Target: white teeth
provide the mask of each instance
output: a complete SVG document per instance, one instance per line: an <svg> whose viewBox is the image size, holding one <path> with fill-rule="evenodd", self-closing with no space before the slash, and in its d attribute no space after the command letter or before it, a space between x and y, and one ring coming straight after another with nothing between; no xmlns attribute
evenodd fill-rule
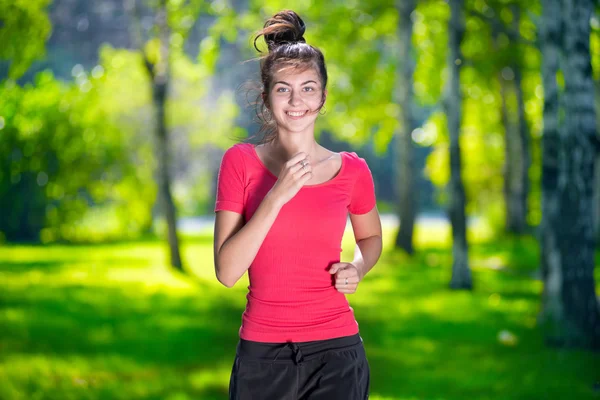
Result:
<svg viewBox="0 0 600 400"><path fill-rule="evenodd" d="M295 117L303 116L306 112L287 112L288 115Z"/></svg>

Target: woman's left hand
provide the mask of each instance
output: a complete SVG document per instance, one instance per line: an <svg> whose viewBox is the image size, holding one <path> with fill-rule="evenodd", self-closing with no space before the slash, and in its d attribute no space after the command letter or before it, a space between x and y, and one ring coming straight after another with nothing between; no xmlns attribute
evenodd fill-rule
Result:
<svg viewBox="0 0 600 400"><path fill-rule="evenodd" d="M358 267L351 263L341 262L333 264L329 270L330 274L334 275L335 287L339 292L346 294L351 294L355 293L358 285L362 278Z"/></svg>

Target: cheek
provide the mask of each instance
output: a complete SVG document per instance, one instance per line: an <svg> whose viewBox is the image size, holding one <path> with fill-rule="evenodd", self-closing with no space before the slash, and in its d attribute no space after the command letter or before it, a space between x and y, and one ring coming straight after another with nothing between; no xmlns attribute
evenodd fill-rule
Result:
<svg viewBox="0 0 600 400"><path fill-rule="evenodd" d="M322 98L319 96L314 96L314 97L309 100L311 101L307 101L307 103L313 110L319 108L320 105L321 107Z"/></svg>

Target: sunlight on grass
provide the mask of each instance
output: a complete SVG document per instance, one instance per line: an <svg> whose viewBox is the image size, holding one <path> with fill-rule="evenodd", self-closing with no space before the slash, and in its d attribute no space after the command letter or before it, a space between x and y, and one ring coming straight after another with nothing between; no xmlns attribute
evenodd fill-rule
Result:
<svg viewBox="0 0 600 400"><path fill-rule="evenodd" d="M210 235L185 238L181 252L193 279L169 269L165 242L138 242L91 246L4 246L0 258L0 366L0 399L225 399L248 283L246 274L231 290L224 287L214 278L212 239ZM536 242L527 238L474 243L470 249L474 289L470 292L449 290L452 256L448 247L449 233L436 229L418 232L419 253L412 257L392 249L395 231L384 231L384 255L349 300L357 318L371 367L371 398L382 400L426 399L430 400L566 398L592 398L600 367L597 355L581 352L546 349L536 323L542 284L533 274L538 264ZM344 236L342 261L353 260L354 239L350 228Z"/></svg>

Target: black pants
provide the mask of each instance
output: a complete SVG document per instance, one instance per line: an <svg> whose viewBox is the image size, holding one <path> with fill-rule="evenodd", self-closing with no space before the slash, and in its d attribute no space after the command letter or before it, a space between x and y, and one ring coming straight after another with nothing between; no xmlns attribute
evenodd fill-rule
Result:
<svg viewBox="0 0 600 400"><path fill-rule="evenodd" d="M230 400L334 400L338 399L351 400L368 400L370 373L361 337L357 335L312 342L262 343L240 339L230 379L229 396Z"/></svg>

